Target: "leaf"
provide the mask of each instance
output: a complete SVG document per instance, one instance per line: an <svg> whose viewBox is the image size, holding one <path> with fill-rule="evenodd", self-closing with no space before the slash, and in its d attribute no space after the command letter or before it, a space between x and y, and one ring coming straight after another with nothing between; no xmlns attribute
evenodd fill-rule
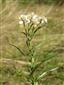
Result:
<svg viewBox="0 0 64 85"><path fill-rule="evenodd" d="M20 19L23 21L23 25L25 28L25 20L24 22L23 18Z"/></svg>
<svg viewBox="0 0 64 85"><path fill-rule="evenodd" d="M42 27L40 26L33 32L35 33Z"/></svg>
<svg viewBox="0 0 64 85"><path fill-rule="evenodd" d="M54 58L54 56L50 56L40 62L36 64L32 70L31 75L38 69L36 68L39 68L41 64L44 64L42 63L47 62L53 58ZM47 52L46 57L48 54Z"/></svg>
<svg viewBox="0 0 64 85"><path fill-rule="evenodd" d="M42 78L47 75L48 75L49 71L50 72L56 71L59 67L55 67L57 68L54 68L48 71L42 73L38 78L38 80Z"/></svg>
<svg viewBox="0 0 64 85"><path fill-rule="evenodd" d="M30 31L33 26L33 24L32 22L29 28L28 29L28 33Z"/></svg>
<svg viewBox="0 0 64 85"><path fill-rule="evenodd" d="M48 72L43 72L38 78L38 80L45 76L45 74L46 76Z"/></svg>
<svg viewBox="0 0 64 85"><path fill-rule="evenodd" d="M18 47L14 45L9 43L9 45L10 45L16 48L21 54L25 56L25 55L22 50Z"/></svg>
<svg viewBox="0 0 64 85"><path fill-rule="evenodd" d="M27 34L25 32L21 32L21 33L27 37Z"/></svg>

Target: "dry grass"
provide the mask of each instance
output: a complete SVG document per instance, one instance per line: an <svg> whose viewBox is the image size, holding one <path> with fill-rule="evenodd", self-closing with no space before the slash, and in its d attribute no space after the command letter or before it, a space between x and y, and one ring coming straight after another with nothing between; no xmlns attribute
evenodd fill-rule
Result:
<svg viewBox="0 0 64 85"><path fill-rule="evenodd" d="M27 60L25 61L29 60L27 59L23 56L14 48L8 45L10 44L8 44L9 42L14 44L19 47L23 49L25 48L24 52L26 50L25 43L24 45L25 39L24 41L24 36L22 36L21 31L24 30L20 28L18 24L18 18L21 13L25 13L29 12L29 13L33 11L38 14L43 16L43 15L47 16L49 22L46 28L42 29L36 34L35 39L33 39L33 44L34 42L36 46L36 43L40 43L41 41L42 45L38 49L38 51L36 51L41 53L45 51L53 48L54 49L56 50L54 51L58 53L58 57L57 61L61 63L57 63L59 64L60 64L60 65L64 63L64 8L63 10L64 6L59 7L57 6L49 6L45 5L37 6L39 5L32 6L28 5L30 6L21 7L21 10L18 6L16 2L15 3L11 2L11 3L12 4L8 3L7 4L4 8L0 2L0 58L6 58L10 59ZM13 80L10 76L8 81L7 77L8 78L7 76L5 79L4 75L2 76L1 74L0 77L1 81L6 81L9 83L3 84L1 85L25 85L23 84L19 84L19 81L22 81L18 79L18 80L15 84L15 78L13 75ZM52 84L55 85L60 85L58 84ZM64 83L62 84L64 85ZM3 64L2 65L3 67ZM6 68L6 65L5 66Z"/></svg>

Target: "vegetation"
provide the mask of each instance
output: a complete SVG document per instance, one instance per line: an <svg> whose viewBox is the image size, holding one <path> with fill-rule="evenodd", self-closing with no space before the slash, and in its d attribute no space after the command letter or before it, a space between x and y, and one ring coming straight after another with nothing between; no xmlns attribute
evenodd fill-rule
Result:
<svg viewBox="0 0 64 85"><path fill-rule="evenodd" d="M29 3L29 5L18 3L19 0L14 0L10 1L10 0L8 2L4 0L0 0L0 27L1 27L0 30L0 50L0 85L31 85L32 82L32 85L64 85L64 19L64 6L62 5L60 6L56 5L50 5L44 4L38 5L39 2L38 2L34 0L31 1L33 2L31 2L27 0ZM21 14L25 14L33 12L33 11L37 14L41 16L43 16L43 15L47 17L48 23L44 26L43 26L36 32L31 41L27 42L29 41L26 42L26 40L29 40L31 36L26 36L24 32L26 32L25 28L23 26L19 26L18 21L19 23L19 17ZM32 34L32 30L31 29L29 33L26 34ZM29 46L29 50L28 48L27 46ZM32 59L32 55L34 55L33 57ZM2 1L4 2L1 3L1 1ZM33 1L34 1L36 2L34 3ZM26 0L25 1L26 4ZM47 0L48 2L49 0ZM51 0L49 1L53 1ZM3 3L5 4L2 4ZM33 4L30 4L31 3ZM28 27L27 28L28 30ZM30 43L32 44L29 44Z"/></svg>
<svg viewBox="0 0 64 85"><path fill-rule="evenodd" d="M64 0L59 1L61 0L11 0L13 1L17 1L20 5L20 3L23 4L31 4L29 3L36 4L34 3L40 4L44 3L45 4L55 4L53 3L57 4L62 5L64 4ZM3 4L4 3L8 1L7 0L1 0Z"/></svg>

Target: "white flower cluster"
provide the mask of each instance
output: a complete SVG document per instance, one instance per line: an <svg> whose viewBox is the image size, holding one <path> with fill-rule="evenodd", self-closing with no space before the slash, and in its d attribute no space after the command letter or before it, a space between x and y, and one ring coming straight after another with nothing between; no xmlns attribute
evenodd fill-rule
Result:
<svg viewBox="0 0 64 85"><path fill-rule="evenodd" d="M20 25L25 24L26 25L31 23L31 22L36 26L39 24L47 23L47 18L45 16L41 17L35 14L36 13L32 13L30 14L24 15L26 14L22 15L24 14L20 15L19 20L20 18L19 23Z"/></svg>

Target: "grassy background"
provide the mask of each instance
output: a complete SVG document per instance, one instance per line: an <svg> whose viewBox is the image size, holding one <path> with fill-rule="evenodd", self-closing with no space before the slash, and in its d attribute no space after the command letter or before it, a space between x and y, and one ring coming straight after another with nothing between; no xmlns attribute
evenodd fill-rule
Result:
<svg viewBox="0 0 64 85"><path fill-rule="evenodd" d="M25 41L24 37L21 33L23 30L23 28L20 28L18 23L19 19L18 18L21 13L28 13L32 12L32 11L41 16L45 15L45 17L46 15L48 19L48 23L47 26L42 29L36 34L34 39L33 40L34 45L36 45L40 43L42 44L37 48L36 52L37 50L37 61L43 59L43 53L44 53L53 49L54 53L50 54L49 55L49 56L52 55L56 54L57 56L57 57L53 59L53 61L45 63L44 66L45 67L41 66L38 70L39 70L39 73L43 68L44 70L45 72L45 70L56 66L60 66L62 67L59 71L57 75L57 72L53 73L54 74L49 74L46 79L42 82L43 81L39 81L42 83L41 85L60 85L64 85L64 71L63 67L64 63L64 6L60 6L60 7L58 6L42 4L41 5L35 4L33 4L33 2L27 5L28 4L24 4L24 5L17 1L9 0L11 1L7 0L7 2L5 2L5 0L2 1L4 2L2 5L1 0L0 0L0 85L30 85L27 82L26 78L25 78L26 76L24 71L28 69L27 68L19 63L14 62L14 60L20 61L20 60L28 62L26 61L28 61L28 57L23 56L13 47L8 44L8 43L12 43L20 48L21 48L26 52L27 49L25 45ZM5 60L1 61L3 59L11 59L6 62L4 61ZM38 71L37 71L35 75L39 74L38 73ZM60 76L60 79L57 77ZM23 81L24 83L24 84L22 83ZM62 77L62 81L61 79ZM43 84L43 82L45 83Z"/></svg>

